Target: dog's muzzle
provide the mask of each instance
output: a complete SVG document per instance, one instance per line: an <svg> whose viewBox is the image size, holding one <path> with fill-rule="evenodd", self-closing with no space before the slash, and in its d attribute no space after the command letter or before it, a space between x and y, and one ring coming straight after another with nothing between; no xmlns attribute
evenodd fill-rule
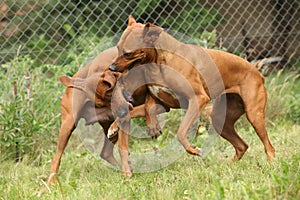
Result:
<svg viewBox="0 0 300 200"><path fill-rule="evenodd" d="M115 63L113 63L109 66L109 70L115 72L117 72L117 67Z"/></svg>
<svg viewBox="0 0 300 200"><path fill-rule="evenodd" d="M122 104L122 106L115 110L114 113L117 117L122 118L126 116L129 112L129 111L133 109L133 106L134 100L130 94L130 93L123 89L122 90L122 94L124 98L125 101L124 102L122 101L124 104Z"/></svg>
<svg viewBox="0 0 300 200"><path fill-rule="evenodd" d="M133 109L133 105L129 102L126 102L127 107L125 106L126 107L122 107L115 111L114 113L117 117L122 118L126 116L129 112L129 111Z"/></svg>

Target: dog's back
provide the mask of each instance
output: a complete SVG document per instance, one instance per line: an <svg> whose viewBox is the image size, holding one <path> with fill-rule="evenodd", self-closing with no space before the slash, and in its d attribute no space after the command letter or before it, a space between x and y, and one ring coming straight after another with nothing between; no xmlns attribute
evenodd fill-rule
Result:
<svg viewBox="0 0 300 200"><path fill-rule="evenodd" d="M236 82L242 81L245 77L246 75L250 73L254 75L255 76L260 77L260 80L264 81L264 78L257 69L255 65L252 64L246 60L240 57L233 54L218 50L209 49L205 49L205 50L209 55L217 66L224 82L225 86L225 87L232 84L236 84Z"/></svg>

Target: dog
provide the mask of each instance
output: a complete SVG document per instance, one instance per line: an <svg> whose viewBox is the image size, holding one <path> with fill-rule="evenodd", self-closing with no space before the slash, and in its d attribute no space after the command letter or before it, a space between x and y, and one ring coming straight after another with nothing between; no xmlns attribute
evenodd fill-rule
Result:
<svg viewBox="0 0 300 200"><path fill-rule="evenodd" d="M86 125L98 122L103 128L106 135L109 127L114 120L111 110L107 105L108 105L107 99L98 98L97 106L95 106L94 98L90 98L86 93L73 87L69 87L67 77L61 77L60 79L62 83L68 86L62 97L61 104L61 112L62 120L58 138L56 152L52 160L50 168L50 175L47 182L47 186L58 182L56 175L58 172L62 155L72 133L75 130L77 122L82 118L86 119ZM86 65L75 74L72 78L85 79L95 74L99 74L99 79L95 82L93 87L97 86L105 88L105 92L103 88L103 93L110 92L115 83L112 73L109 80L108 75L100 77L100 74L104 72L111 63L117 56L117 49L114 47L103 52L99 55L91 62ZM116 138L111 138L111 141L105 139L104 145L100 155L103 159L112 164L118 164L117 160L113 157L113 150L114 144L117 140L117 136ZM110 88L109 84L113 85Z"/></svg>
<svg viewBox="0 0 300 200"><path fill-rule="evenodd" d="M241 159L248 147L247 143L241 139L234 127L235 122L245 113L249 122L254 128L264 146L268 161L273 161L275 154L275 150L269 139L265 125L265 110L267 98L267 93L264 84L264 78L258 71L255 66L251 64L246 60L232 54L216 50L206 49L194 45L186 44L180 42L167 33L162 28L147 22L143 27L137 26L134 18L131 15L128 20L128 25L121 37L117 45L118 51L118 56L115 61L109 68L113 72L122 72L124 76L134 69L142 68L144 75L145 82L150 84L150 93L169 107L181 107L187 109L184 117L177 132L177 137L187 152L193 155L201 155L200 149L191 144L188 139L188 130L205 106L210 100L215 99L211 116L212 118L212 124L217 133L230 142L235 149L235 154L232 160L235 161ZM124 96L124 90L126 90L126 85L122 85L118 80L115 90L117 98L115 113L119 118L128 123L127 105ZM121 154L122 168L125 175L131 176L128 151L128 129L124 132L119 134L119 146L123 153Z"/></svg>
<svg viewBox="0 0 300 200"><path fill-rule="evenodd" d="M99 55L90 63L85 66L75 74L72 78L64 75L59 77L60 82L67 87L61 101L61 108L62 122L58 138L58 142L56 152L52 160L50 168L50 175L47 182L47 185L55 184L58 180L56 176L58 172L62 155L72 133L75 129L78 122L82 117L86 120L86 126L98 122L102 127L106 136L108 135L108 129L114 121L114 117L111 108L111 103L112 93L116 83L121 73L109 71L108 68L113 61L117 56L117 48L113 47L103 52ZM132 110L130 113L132 118L146 116L145 102L147 97L147 90L146 86L141 86L134 92L132 97L128 97L128 107ZM117 134L112 135L112 132L109 138L105 137L104 145L100 155L102 159L113 165L118 166L120 165L113 155L114 144L117 142L118 138ZM156 119L151 119L147 118L146 122L150 136L156 136L160 134L160 127ZM129 85L132 79L139 80L142 76L137 76L126 80ZM152 107L149 102L147 107ZM131 98L134 98L134 102L131 102Z"/></svg>

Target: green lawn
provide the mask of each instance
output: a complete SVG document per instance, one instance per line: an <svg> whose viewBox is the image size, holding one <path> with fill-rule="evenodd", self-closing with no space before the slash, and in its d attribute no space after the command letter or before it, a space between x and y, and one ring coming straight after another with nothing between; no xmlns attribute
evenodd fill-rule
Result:
<svg viewBox="0 0 300 200"><path fill-rule="evenodd" d="M300 138L300 126L291 124L278 124L268 128L271 140L276 150L276 160L272 163L268 163L261 143L255 133L250 129L241 129L241 135L248 143L250 147L241 161L234 163L229 162L230 158L234 153L231 145L219 137L211 151L205 158L201 158L183 154L177 161L165 168L151 173L137 173L130 179L124 177L120 171L110 168L101 160L97 159L86 151L76 134L72 139L63 157L59 176L60 184L47 189L41 199L168 199L296 199L300 199L300 154L299 150ZM42 162L31 162L25 157L23 162L16 164L11 161L5 161L1 164L0 187L1 199L40 199L36 196L40 190L45 187L45 182L48 175L52 152L50 151L42 157ZM40 163L39 167L36 163Z"/></svg>

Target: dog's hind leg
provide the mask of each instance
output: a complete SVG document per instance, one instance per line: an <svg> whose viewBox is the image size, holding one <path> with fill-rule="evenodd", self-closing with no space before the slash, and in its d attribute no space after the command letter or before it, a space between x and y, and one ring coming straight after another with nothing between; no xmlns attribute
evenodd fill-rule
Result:
<svg viewBox="0 0 300 200"><path fill-rule="evenodd" d="M234 127L235 122L245 113L242 98L237 94L230 93L232 94L224 94L217 98L213 106L212 117L212 122L213 126L217 133L221 135L225 139L231 143L235 149L236 153L232 160L235 161L241 159L248 147L248 146L240 137L236 131Z"/></svg>
<svg viewBox="0 0 300 200"><path fill-rule="evenodd" d="M78 115L80 110L83 105L83 101L85 97L83 95L79 95L75 102L71 101L74 99L74 89L68 88L62 99L61 104L62 123L60 129L58 138L58 142L55 155L54 156L51 163L50 170L50 175L47 182L47 186L58 181L56 175L58 172L61 159L63 153L71 135L74 129L79 116Z"/></svg>
<svg viewBox="0 0 300 200"><path fill-rule="evenodd" d="M177 137L180 143L182 144L185 149L189 154L201 156L202 154L201 150L193 145L189 143L188 132L189 128L190 128L196 119L200 114L201 111L208 102L209 101L209 97L205 95L200 95L198 96L192 97L189 101L189 103L188 108L184 117L177 132Z"/></svg>
<svg viewBox="0 0 300 200"><path fill-rule="evenodd" d="M58 183L57 173L58 173L59 168L62 155L70 137L72 133L75 128L75 124L73 119L71 115L67 114L62 109L62 114L63 118L62 119L62 123L59 134L58 141L58 142L55 155L53 156L50 168L50 174L47 181L47 185L49 186ZM38 197L41 197L44 192L46 192L46 187L45 187L38 193Z"/></svg>
<svg viewBox="0 0 300 200"><path fill-rule="evenodd" d="M245 106L245 110L248 121L250 122L263 144L266 152L268 161L272 161L274 159L275 155L275 150L270 141L267 132L265 122L265 110L267 98L267 93L265 88L263 84L256 83L252 81L251 85L253 85L252 89L246 88L249 90L242 96Z"/></svg>
<svg viewBox="0 0 300 200"><path fill-rule="evenodd" d="M57 182L56 173L57 175L58 171L62 155L70 137L72 133L75 128L75 125L73 117L68 115L69 116L64 117L63 120L60 130L58 140L57 149L56 147L56 152L52 160L50 168L50 174L49 178L47 182L47 185Z"/></svg>

